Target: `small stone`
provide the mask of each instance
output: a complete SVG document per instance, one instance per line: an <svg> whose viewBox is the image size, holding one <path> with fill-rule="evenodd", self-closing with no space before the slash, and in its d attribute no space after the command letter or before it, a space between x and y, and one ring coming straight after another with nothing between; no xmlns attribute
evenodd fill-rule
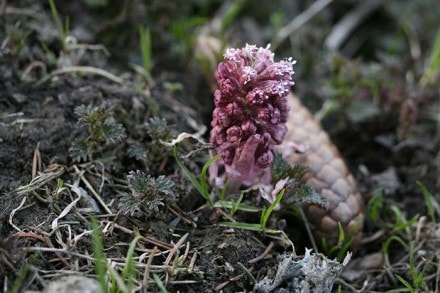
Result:
<svg viewBox="0 0 440 293"><path fill-rule="evenodd" d="M47 287L43 291L43 293L100 293L101 289L99 283L94 279L89 278L81 276L66 276L59 279L50 282Z"/></svg>
<svg viewBox="0 0 440 293"><path fill-rule="evenodd" d="M12 97L16 100L15 101L21 104L22 103L26 102L28 99L28 97L26 95L18 93L14 93L13 95L12 93Z"/></svg>
<svg viewBox="0 0 440 293"><path fill-rule="evenodd" d="M352 282L360 278L368 271L380 269L383 265L384 258L382 252L377 252L362 256L364 257L354 259L346 268L342 273L342 277L348 281Z"/></svg>

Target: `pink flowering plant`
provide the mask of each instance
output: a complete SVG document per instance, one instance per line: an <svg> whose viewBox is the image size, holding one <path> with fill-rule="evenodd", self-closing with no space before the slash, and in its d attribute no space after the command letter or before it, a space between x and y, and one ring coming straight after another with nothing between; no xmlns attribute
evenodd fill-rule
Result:
<svg viewBox="0 0 440 293"><path fill-rule="evenodd" d="M287 131L286 123L289 112L289 107L287 103L287 96L294 83L292 79L294 63L291 58L277 62L274 61L274 55L268 47L264 48L253 45L247 45L243 48L239 49L228 48L224 56L225 61L219 64L215 74L219 87L215 92L214 97L215 108L213 112L212 129L210 136L210 141L215 147L214 154L220 154L221 158L210 166L210 177L217 180L217 185L223 185L227 179L229 185L236 189L242 184L249 186L257 182L271 184L271 165L274 159L273 147L281 143ZM219 171L220 167L224 167L224 176L219 179Z"/></svg>
<svg viewBox="0 0 440 293"><path fill-rule="evenodd" d="M187 168L179 156L176 143L174 146L174 155L178 164L197 190L207 201L210 207L230 209L230 215L234 215L235 211L254 212L261 212L260 223L245 223L237 221L219 223L229 227L271 232L266 226L268 220L273 210L277 208L285 193L292 189L291 178L295 179L302 174L289 165L274 150L275 146L281 144L287 131L286 123L288 118L289 108L287 101L287 96L294 83L292 79L294 62L290 58L278 62L274 62L274 54L269 50L269 46L265 48L259 48L254 45L248 45L240 49L228 49L224 55L225 61L220 63L215 73L219 88L214 95L215 108L213 112L212 129L210 136L210 140L214 147L211 159L204 164L200 174L200 179ZM225 193L236 193L242 184L247 186L258 187L261 196L270 202L269 207L261 209L241 202L245 191L241 192L238 198L229 200L225 199ZM215 196L209 191L206 179L208 168L210 177L221 190L218 201L214 201Z"/></svg>

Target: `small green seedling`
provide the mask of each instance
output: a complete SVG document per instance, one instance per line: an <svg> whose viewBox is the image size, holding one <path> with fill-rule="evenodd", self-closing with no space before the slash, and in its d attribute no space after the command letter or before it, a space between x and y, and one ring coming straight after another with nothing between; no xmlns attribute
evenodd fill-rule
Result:
<svg viewBox="0 0 440 293"><path fill-rule="evenodd" d="M252 223L236 222L221 222L220 225L226 226L232 228L242 229L256 231L261 232L265 232L269 233L274 232L273 230L269 229L266 228L267 224L267 222L274 209L278 206L283 197L285 193L285 189L282 189L278 194L275 199L267 209L263 209L263 210L260 217L260 222L257 224Z"/></svg>
<svg viewBox="0 0 440 293"><path fill-rule="evenodd" d="M136 212L143 211L147 214L151 214L153 212L158 212L160 206L164 206L164 202L170 200L174 200L177 196L173 189L175 185L173 181L163 175L156 178L146 174L143 172L138 170L135 172L131 170L127 177L128 181L128 186L132 193L122 193L122 196L120 200L119 207L124 214L130 214L132 217Z"/></svg>
<svg viewBox="0 0 440 293"><path fill-rule="evenodd" d="M219 154L211 158L206 162L202 168L200 176L200 180L197 179L196 175L191 172L184 164L180 158L177 151L177 146L175 145L173 150L176 161L182 170L184 174L190 181L199 193L207 202L210 207L221 208L234 209L234 213L238 210L248 212L257 212L260 210L252 206L241 203L241 200L233 202L225 200L225 195L227 187L227 182L221 192L220 196L220 200L214 202L208 189L207 178L207 173L210 165L220 158L221 155Z"/></svg>
<svg viewBox="0 0 440 293"><path fill-rule="evenodd" d="M87 128L88 136L84 139L78 139L73 142L71 147L69 150L71 155L79 161L81 159L85 161L88 159L92 160L94 155L101 154L102 156L106 144L111 144L122 141L126 136L126 131L122 124L115 123L112 114L113 114L110 108L106 106L92 107L91 105L87 106L82 105L75 108L75 112L79 117L78 123L82 126Z"/></svg>
<svg viewBox="0 0 440 293"><path fill-rule="evenodd" d="M412 282L411 282L407 280L403 277L397 274L394 274L397 279L408 289L408 291L412 293L423 292L424 278L424 269L417 273L417 268L415 267L414 256L414 242L410 242L412 243L409 246L409 261L410 273L412 280Z"/></svg>
<svg viewBox="0 0 440 293"><path fill-rule="evenodd" d="M322 239L322 247L326 255L330 257L334 255L339 262L343 261L354 239L354 235L359 228L355 226L350 232L346 234L341 223L339 221L338 223L339 235L337 243L333 246L329 246L325 238Z"/></svg>

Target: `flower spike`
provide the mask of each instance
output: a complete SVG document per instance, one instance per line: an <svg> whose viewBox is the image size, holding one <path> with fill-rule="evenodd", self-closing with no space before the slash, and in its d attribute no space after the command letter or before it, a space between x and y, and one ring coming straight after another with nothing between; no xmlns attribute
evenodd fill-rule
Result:
<svg viewBox="0 0 440 293"><path fill-rule="evenodd" d="M213 112L212 129L210 136L210 141L216 148L216 152L221 154L222 159L217 161L212 169L216 173L219 167L223 165L228 179L240 184L251 185L257 180L263 180L270 181L270 167L274 157L272 147L281 143L287 131L286 123L288 116L289 108L286 97L294 83L291 78L294 73L292 66L294 63L291 58L277 62L274 61L274 54L270 50L270 45L265 48L247 44L243 49L228 48L224 55L225 61L219 64L215 74L219 87L214 94L215 108Z"/></svg>

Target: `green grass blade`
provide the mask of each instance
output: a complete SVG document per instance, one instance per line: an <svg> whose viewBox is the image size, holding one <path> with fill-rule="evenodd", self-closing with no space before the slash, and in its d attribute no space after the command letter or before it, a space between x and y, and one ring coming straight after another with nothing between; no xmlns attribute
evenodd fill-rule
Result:
<svg viewBox="0 0 440 293"><path fill-rule="evenodd" d="M209 194L209 192L207 188L207 182L206 177L209 166L219 159L221 156L222 155L218 154L217 155L208 160L204 165L202 169L201 174L200 180L201 186L203 190L204 194Z"/></svg>
<svg viewBox="0 0 440 293"><path fill-rule="evenodd" d="M110 292L116 292L131 293L128 289L124 281L121 277L110 264L108 261L106 264L107 270L110 275L112 280L112 284L113 284L111 289ZM105 292L109 292L107 291L102 291Z"/></svg>
<svg viewBox="0 0 440 293"><path fill-rule="evenodd" d="M410 292L414 292L414 289L408 281L407 281L402 277L400 275L394 274L397 279L406 287L407 287L408 291ZM399 291L402 292L404 291Z"/></svg>
<svg viewBox="0 0 440 293"><path fill-rule="evenodd" d="M394 235L390 237L383 243L383 248L382 248L384 253L387 254L388 254L389 247L392 242L395 241L399 243L406 249L408 249L408 247L406 243L399 237L395 235Z"/></svg>
<svg viewBox="0 0 440 293"><path fill-rule="evenodd" d="M384 203L383 190L382 188L378 188L380 189L376 189L373 193L373 197L368 201L367 205L367 209L369 217L374 221L378 221Z"/></svg>
<svg viewBox="0 0 440 293"><path fill-rule="evenodd" d="M155 282L156 282L156 284L159 288L161 293L166 293L168 292L166 288L165 287L165 286L162 281L158 276L158 275L153 273L153 277Z"/></svg>
<svg viewBox="0 0 440 293"><path fill-rule="evenodd" d="M344 241L344 242L338 252L337 256L337 260L340 262L342 262L346 255L354 239L355 238L351 237L348 240Z"/></svg>
<svg viewBox="0 0 440 293"><path fill-rule="evenodd" d="M411 290L407 288L397 288L399 289L394 289L386 291L384 292L387 293L394 293L407 292L411 292Z"/></svg>
<svg viewBox="0 0 440 293"><path fill-rule="evenodd" d="M147 73L150 73L151 71L152 64L151 60L152 56L151 34L150 29L141 25L139 27L139 32L140 44L141 54L144 68Z"/></svg>
<svg viewBox="0 0 440 293"><path fill-rule="evenodd" d="M35 253L29 257L28 261L16 276L16 277L12 285L12 286L8 292L15 293L23 292L23 288L26 283L26 279L30 270L31 266L36 266L39 260L40 256L38 253Z"/></svg>
<svg viewBox="0 0 440 293"><path fill-rule="evenodd" d="M407 233L410 234L409 227L415 223L418 219L419 217L419 213L414 216L409 220L408 221L400 208L394 205L393 205L388 209L394 214L395 218L394 228L400 231L401 230L406 230Z"/></svg>
<svg viewBox="0 0 440 293"><path fill-rule="evenodd" d="M342 244L345 240L345 232L343 228L341 223L339 221L338 223L339 233L338 242L337 240L338 245Z"/></svg>
<svg viewBox="0 0 440 293"><path fill-rule="evenodd" d="M68 16L66 16L63 32L63 39L66 40L68 32L69 32L70 26L70 20Z"/></svg>
<svg viewBox="0 0 440 293"><path fill-rule="evenodd" d="M382 250L385 260L385 264L388 265L390 264L388 255L389 249L390 244L394 241L400 243L405 250L408 250L408 246L403 239L398 236L394 235L385 240L382 244Z"/></svg>
<svg viewBox="0 0 440 293"><path fill-rule="evenodd" d="M260 223L263 229L266 227L266 224L274 208L279 204L285 193L285 189L283 188L279 193L274 201L262 214L261 223Z"/></svg>
<svg viewBox="0 0 440 293"><path fill-rule="evenodd" d="M231 212L230 212L232 216L235 214L238 209L238 207L241 203L241 202L243 199L244 194L245 193L241 192L239 198L238 197L237 201L232 200L231 203L232 203L232 207Z"/></svg>
<svg viewBox="0 0 440 293"><path fill-rule="evenodd" d="M426 69L423 77L424 81L424 83L428 83L433 81L436 74L440 69L440 28L439 28L436 35L429 60L429 63Z"/></svg>
<svg viewBox="0 0 440 293"><path fill-rule="evenodd" d="M221 201L225 201L226 191L227 193L227 188L229 184L229 180L226 180L226 181L221 191L220 195L220 199Z"/></svg>
<svg viewBox="0 0 440 293"><path fill-rule="evenodd" d="M98 225L95 218L92 218L92 244L95 260L95 269L98 281L102 292L107 292L108 288L106 280L106 264L107 262L106 257L103 251L102 241Z"/></svg>
<svg viewBox="0 0 440 293"><path fill-rule="evenodd" d="M127 253L125 265L124 269L122 273L122 279L127 281L127 288L129 292L131 292L134 284L134 276L136 273L133 257L135 248L138 241L143 236L137 236L131 242Z"/></svg>
<svg viewBox="0 0 440 293"><path fill-rule="evenodd" d="M433 203L433 199L431 194L423 183L419 181L416 181L416 182L421 190L424 198L425 203L427 207L427 210L428 214L433 222L435 222L435 208Z"/></svg>
<svg viewBox="0 0 440 293"><path fill-rule="evenodd" d="M177 152L177 146L175 145L173 149L174 153L174 158L175 156L176 161L182 170L185 175L190 181L199 193L207 200L211 207L213 204L210 195L205 193L203 187L191 171L184 165L179 156Z"/></svg>
<svg viewBox="0 0 440 293"><path fill-rule="evenodd" d="M245 212L259 212L260 210L259 208L249 205L240 203L238 205L237 203L236 209ZM218 201L214 203L213 207L218 208L232 209L233 205L234 204L230 201Z"/></svg>
<svg viewBox="0 0 440 293"><path fill-rule="evenodd" d="M58 29L59 29L61 36L63 33L63 27L64 27L59 16L57 9L53 0L49 0L49 3L52 15L54 20L56 24Z"/></svg>
<svg viewBox="0 0 440 293"><path fill-rule="evenodd" d="M49 3L52 15L58 29L60 33L60 37L62 42L63 48L64 51L66 49L66 45L67 29L65 32L64 28L65 27L68 28L69 22L67 19L64 27L54 2L54 0L49 0Z"/></svg>

